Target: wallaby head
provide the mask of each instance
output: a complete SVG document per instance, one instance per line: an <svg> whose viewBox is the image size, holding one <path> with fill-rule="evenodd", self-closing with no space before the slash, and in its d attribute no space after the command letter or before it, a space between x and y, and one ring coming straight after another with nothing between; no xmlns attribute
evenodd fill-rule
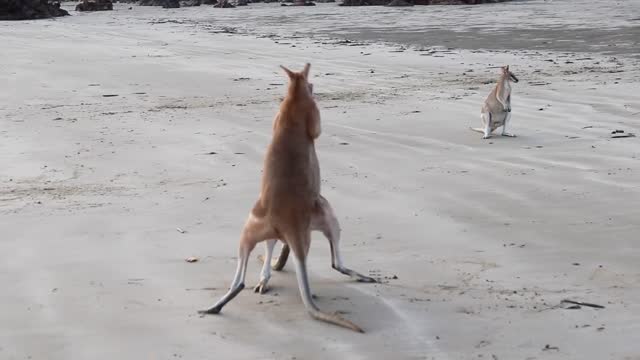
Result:
<svg viewBox="0 0 640 360"><path fill-rule="evenodd" d="M309 76L310 64L306 63L302 71L300 72L296 72L292 71L285 67L281 65L280 67L285 71L289 78L288 97L308 98L312 98L313 94L313 85L309 81Z"/></svg>
<svg viewBox="0 0 640 360"><path fill-rule="evenodd" d="M294 127L299 128L301 124L305 129L311 141L319 137L321 131L320 126L320 115L317 106L313 97L313 86L309 81L309 75L310 65L308 62L300 72L294 72L283 66L280 66L285 72L289 78L288 92L280 106L280 110L274 123L274 130Z"/></svg>
<svg viewBox="0 0 640 360"><path fill-rule="evenodd" d="M504 79L509 79L515 82L515 83L519 82L518 78L509 70L509 65L501 67L503 76L506 78Z"/></svg>

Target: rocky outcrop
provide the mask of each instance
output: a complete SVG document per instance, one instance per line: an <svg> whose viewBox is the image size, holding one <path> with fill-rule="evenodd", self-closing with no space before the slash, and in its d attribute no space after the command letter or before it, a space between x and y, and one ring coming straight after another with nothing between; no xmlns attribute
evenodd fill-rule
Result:
<svg viewBox="0 0 640 360"><path fill-rule="evenodd" d="M179 0L140 0L137 5L144 6L161 6L164 8L179 8L180 4Z"/></svg>
<svg viewBox="0 0 640 360"><path fill-rule="evenodd" d="M401 0L397 1L393 0L344 0L339 6L368 6L377 5L400 6L423 5L469 5L489 3L494 3L510 1L513 0Z"/></svg>
<svg viewBox="0 0 640 360"><path fill-rule="evenodd" d="M392 0L391 2L386 5L386 6L393 7L400 7L413 6L415 5L404 0Z"/></svg>
<svg viewBox="0 0 640 360"><path fill-rule="evenodd" d="M246 6L250 2L255 2L257 1L241 0L139 0L137 4L144 6L163 6L164 8L185 7L190 7L204 5L212 5L218 8L234 8L237 6ZM121 1L131 1L129 0L118 0ZM135 0L130 2L136 2ZM278 0L272 0L275 1L280 1Z"/></svg>
<svg viewBox="0 0 640 360"><path fill-rule="evenodd" d="M294 3L288 4L282 3L281 6L316 6L316 4L312 2L308 1L295 1Z"/></svg>
<svg viewBox="0 0 640 360"><path fill-rule="evenodd" d="M414 4L419 5L472 5L476 4L495 3L511 1L513 0L415 0Z"/></svg>
<svg viewBox="0 0 640 360"><path fill-rule="evenodd" d="M95 0L91 1L85 0L77 5L75 9L77 11L102 11L113 10L113 4L111 0Z"/></svg>
<svg viewBox="0 0 640 360"><path fill-rule="evenodd" d="M338 6L381 6L386 5L391 1L389 0L343 0L343 2Z"/></svg>
<svg viewBox="0 0 640 360"><path fill-rule="evenodd" d="M219 8L235 8L235 6L230 3L226 0L219 0L214 6L214 7Z"/></svg>
<svg viewBox="0 0 640 360"><path fill-rule="evenodd" d="M165 3L161 6L164 8L180 8L180 4L179 0L165 0Z"/></svg>
<svg viewBox="0 0 640 360"><path fill-rule="evenodd" d="M19 20L38 19L70 15L66 10L60 8L60 2L50 2L47 0L0 0L0 20Z"/></svg>
<svg viewBox="0 0 640 360"><path fill-rule="evenodd" d="M215 0L181 0L180 2L180 6L183 7L190 7L204 5L214 5L218 2Z"/></svg>

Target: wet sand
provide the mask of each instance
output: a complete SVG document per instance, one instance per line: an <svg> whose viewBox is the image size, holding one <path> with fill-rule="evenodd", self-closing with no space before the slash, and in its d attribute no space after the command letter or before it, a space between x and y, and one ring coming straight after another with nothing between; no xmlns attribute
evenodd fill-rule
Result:
<svg viewBox="0 0 640 360"><path fill-rule="evenodd" d="M0 261L5 267L0 273L0 359L411 359L640 359L640 347L634 337L640 323L640 281L638 240L640 209L638 138L611 139L611 131L618 129L640 135L638 88L640 81L637 57L598 50L597 42L576 50L518 48L494 51L489 46L448 49L441 39L410 50L407 43L363 43L364 36L349 41L325 29L344 29L331 17L274 22L272 13L310 14L302 10L263 4L230 11L207 7L169 10L118 5L115 10L51 20L0 24L3 66L0 74L0 138ZM324 130L317 144L323 179L323 194L331 201L341 223L343 256L350 267L380 279L376 285L355 283L330 268L328 243L315 233L310 254L311 285L320 308L339 312L368 331L364 336L314 321L305 314L291 266L271 278L272 291L264 296L245 290L218 316L199 317L195 312L212 304L225 292L234 273L238 234L259 189L261 163L285 81L278 64L299 68L309 59ZM509 64L522 81L514 85L512 130L519 137L483 139L467 127L479 125L479 109L502 64ZM555 25L566 19L568 28L593 17L560 4ZM593 24L593 32L626 31L625 22L614 14ZM450 27L463 29L464 9L451 8ZM247 277L248 289L258 282L259 264L252 259ZM603 305L603 309L561 303L564 298ZM395 23L384 14L356 22ZM335 11L327 4L308 11ZM352 9L379 13L385 8ZM191 255L201 259L194 264L184 261ZM522 23L524 33L536 26Z"/></svg>
<svg viewBox="0 0 640 360"><path fill-rule="evenodd" d="M419 6L407 8L371 7L339 7L334 4L319 4L315 7L302 9L283 9L264 4L259 4L233 12L205 17L206 21L218 28L232 29L238 33L261 34L267 33L285 37L294 34L315 37L331 37L421 48L439 46L472 50L530 50L564 52L594 52L613 56L620 55L640 58L640 2L629 0L610 2L587 0L573 0L555 1L533 0L474 6ZM244 22L244 14L259 12L260 16L248 23Z"/></svg>

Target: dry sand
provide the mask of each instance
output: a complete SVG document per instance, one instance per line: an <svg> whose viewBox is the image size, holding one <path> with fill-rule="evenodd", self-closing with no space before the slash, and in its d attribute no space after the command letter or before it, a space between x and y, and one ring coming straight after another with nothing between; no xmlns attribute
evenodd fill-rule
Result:
<svg viewBox="0 0 640 360"><path fill-rule="evenodd" d="M591 46L562 52L555 48L527 50L527 43L496 46L499 34L518 33L518 22L505 29L483 28L485 42L453 49L437 47L440 37L414 51L411 43L359 45L357 33L346 45L331 31L335 4L295 10L268 4L227 11L208 7L168 10L119 5L114 12L82 14L61 19L0 24L0 229L0 359L557 359L640 359L639 179L640 138L611 139L612 130L640 133L640 75L633 37L619 43L619 51ZM298 68L309 59L325 130L317 145L323 176L323 193L333 203L342 225L344 258L350 267L381 279L381 285L356 284L330 268L328 242L316 233L310 256L311 285L321 309L341 312L368 331L362 335L311 320L302 307L291 265L271 278L272 292L261 296L245 290L219 316L199 317L195 311L213 304L225 291L233 275L239 230L258 192L262 159L285 80L277 64ZM485 140L467 128L479 125L479 109L501 64L509 64L522 81L514 85L512 129L520 137ZM621 39L638 28L605 11L588 25L595 32L619 32ZM449 33L463 29L456 24L516 4L502 4L484 8L462 7L448 22ZM363 9L371 25L398 22L408 11ZM535 1L521 6L559 6L554 13L574 28L573 18L582 13L558 2ZM562 299L599 303L606 308L565 309ZM259 264L251 260L247 280L248 288L258 281ZM638 6L621 0L629 20ZM536 27L535 20L521 26L523 33ZM188 256L197 256L200 262L186 263Z"/></svg>

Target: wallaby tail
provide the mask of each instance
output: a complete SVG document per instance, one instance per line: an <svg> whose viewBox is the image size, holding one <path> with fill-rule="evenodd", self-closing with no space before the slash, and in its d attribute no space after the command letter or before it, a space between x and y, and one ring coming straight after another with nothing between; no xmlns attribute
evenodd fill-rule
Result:
<svg viewBox="0 0 640 360"><path fill-rule="evenodd" d="M287 261L290 251L289 245L285 244L284 244L281 250L281 252L276 262L272 264L272 269L275 271L281 271L284 267Z"/></svg>
<svg viewBox="0 0 640 360"><path fill-rule="evenodd" d="M284 267L287 261L290 251L290 247L286 244L284 244L281 250L281 252L278 258L274 260L272 260L272 262L271 266L274 271L281 271ZM265 260L263 255L258 255L258 260L263 264Z"/></svg>
<svg viewBox="0 0 640 360"><path fill-rule="evenodd" d="M484 130L479 128L475 128L469 127L470 130L475 131L480 133L484 133Z"/></svg>

